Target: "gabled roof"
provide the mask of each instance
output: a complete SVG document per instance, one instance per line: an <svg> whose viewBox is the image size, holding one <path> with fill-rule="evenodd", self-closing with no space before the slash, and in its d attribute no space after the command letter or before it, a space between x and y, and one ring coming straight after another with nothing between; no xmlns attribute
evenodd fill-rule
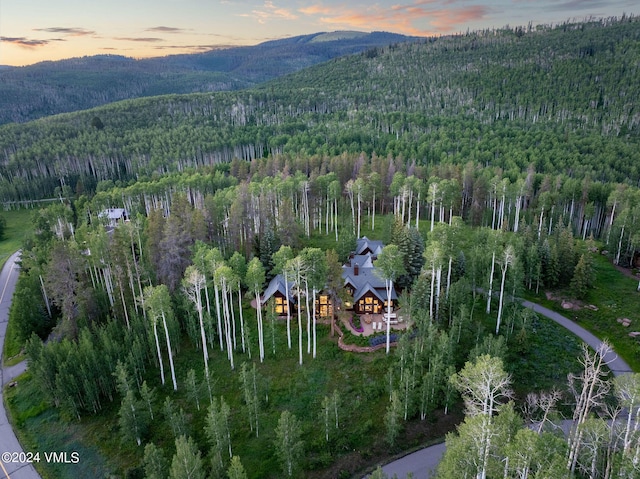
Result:
<svg viewBox="0 0 640 479"><path fill-rule="evenodd" d="M122 218L128 216L126 209L122 208L110 208L105 210L104 210L98 214L98 218L106 218L112 220L117 220Z"/></svg>
<svg viewBox="0 0 640 479"><path fill-rule="evenodd" d="M370 292L382 301L387 301L387 295L386 288L375 288L371 285L367 283L361 288L354 293L354 301L357 301ZM397 296L394 288L392 288L391 293L391 300L397 300Z"/></svg>
<svg viewBox="0 0 640 479"><path fill-rule="evenodd" d="M285 283L284 276L280 274L274 277L270 282L261 299L261 302L267 302L274 294L278 292L284 297L286 297L287 287ZM296 284L292 281L288 281L289 302L291 303L295 302L295 297L293 294L293 289Z"/></svg>
<svg viewBox="0 0 640 479"><path fill-rule="evenodd" d="M374 266L374 258L378 253L382 251L383 245L382 241L375 241L364 237L358 240L356 254L350 258L349 262L343 266L343 270L342 274L345 286L348 284L352 286L354 290L354 300L357 301L368 292L372 293L382 301L386 301L387 297L385 279L379 274L379 270ZM397 300L397 295L393 287L390 295L392 300ZM358 268L358 275L355 270L356 264Z"/></svg>
<svg viewBox="0 0 640 479"><path fill-rule="evenodd" d="M365 236L358 239L356 243L355 255L361 255L365 254L369 252L376 256L382 252L383 246L382 241L376 240L370 240Z"/></svg>

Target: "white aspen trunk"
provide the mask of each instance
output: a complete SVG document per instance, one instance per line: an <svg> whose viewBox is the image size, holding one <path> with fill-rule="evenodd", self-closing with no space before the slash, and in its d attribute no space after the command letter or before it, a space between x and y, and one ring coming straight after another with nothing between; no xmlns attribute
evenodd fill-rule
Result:
<svg viewBox="0 0 640 479"><path fill-rule="evenodd" d="M620 261L621 249L624 232L626 225L627 224L623 224L618 244L617 252L616 257L615 264L618 265Z"/></svg>
<svg viewBox="0 0 640 479"><path fill-rule="evenodd" d="M308 283L305 279L305 299L307 319L307 354L311 354L311 311L309 305L309 292Z"/></svg>
<svg viewBox="0 0 640 479"><path fill-rule="evenodd" d="M313 299L313 315L312 313L313 319L312 331L313 337L313 347L312 356L314 359L316 358L317 344L316 318L316 289L314 288L312 289Z"/></svg>
<svg viewBox="0 0 640 479"><path fill-rule="evenodd" d="M436 280L435 303L435 319L437 320L439 316L440 291L441 289L441 280L442 266L439 265L439 266L436 272Z"/></svg>
<svg viewBox="0 0 640 479"><path fill-rule="evenodd" d="M241 336L241 340L242 350L244 354L246 351L245 333L244 324L242 301L241 286L239 281L238 283L238 304L240 320Z"/></svg>
<svg viewBox="0 0 640 479"><path fill-rule="evenodd" d="M225 282L223 292L224 312L226 331L227 352L231 367L232 371L234 368L234 360L232 340L232 333L231 318L229 300L229 294L230 292L228 287Z"/></svg>
<svg viewBox="0 0 640 479"><path fill-rule="evenodd" d="M357 197L357 238L360 238L361 228L361 193L360 188L358 188Z"/></svg>
<svg viewBox="0 0 640 479"><path fill-rule="evenodd" d="M492 261L490 277L489 284L489 288L487 300L486 313L488 314L490 313L491 305L492 292L493 280L495 265L495 250L492 255Z"/></svg>
<svg viewBox="0 0 640 479"><path fill-rule="evenodd" d="M287 335L288 347L290 350L292 346L291 341L291 325L290 327L291 320L290 307L291 307L289 299L289 294L288 279L287 274L285 269L284 273L285 285L285 290L287 310Z"/></svg>
<svg viewBox="0 0 640 479"><path fill-rule="evenodd" d="M552 205L549 217L549 222L548 235L550 236L552 231L553 219L553 213L555 205Z"/></svg>
<svg viewBox="0 0 640 479"><path fill-rule="evenodd" d="M538 233L538 238L540 238L543 221L544 213L544 208L542 208L539 220Z"/></svg>
<svg viewBox="0 0 640 479"><path fill-rule="evenodd" d="M413 199L413 190L409 190L409 198L407 212L407 219L406 226L409 227L411 222L411 218Z"/></svg>
<svg viewBox="0 0 640 479"><path fill-rule="evenodd" d="M258 334L259 346L259 350L260 362L263 362L264 358L263 330L262 319L262 315L260 295L259 291L255 290L255 294L257 309Z"/></svg>
<svg viewBox="0 0 640 479"><path fill-rule="evenodd" d="M492 229L495 230L497 209L497 191L498 190L494 189L492 215Z"/></svg>
<svg viewBox="0 0 640 479"><path fill-rule="evenodd" d="M336 243L338 240L338 223L337 219L338 213L338 208L337 199L338 198L334 199L334 221L335 237Z"/></svg>
<svg viewBox="0 0 640 479"><path fill-rule="evenodd" d="M203 319L203 309L201 303L201 295L199 290L196 292L197 304L196 306L198 311L200 327L202 343L203 350L203 354L205 365L205 373L207 377L209 377L208 358L208 354L207 343L204 324Z"/></svg>
<svg viewBox="0 0 640 479"><path fill-rule="evenodd" d="M516 200L515 209L514 228L514 232L518 233L519 227L520 213L522 197L521 196L517 196Z"/></svg>
<svg viewBox="0 0 640 479"><path fill-rule="evenodd" d="M616 207L617 205L617 201L615 201L613 205L610 219L608 228L607 230L607 234L605 243L607 244L609 243L610 235L615 214Z"/></svg>
<svg viewBox="0 0 640 479"><path fill-rule="evenodd" d="M166 384L165 383L164 369L161 351L157 329L157 321L155 317L153 320L153 331L156 345L156 349L159 363L161 378L162 385Z"/></svg>
<svg viewBox="0 0 640 479"><path fill-rule="evenodd" d="M416 211L415 226L417 230L419 227L420 207L420 192L418 192L418 194L416 204Z"/></svg>
<svg viewBox="0 0 640 479"><path fill-rule="evenodd" d="M328 195L327 198L325 212L325 235L328 236L329 232L329 227L330 209L330 205L331 205Z"/></svg>
<svg viewBox="0 0 640 479"><path fill-rule="evenodd" d="M127 325L127 329L130 330L130 324L129 319L128 312L124 296L124 294L121 282L119 282L119 286L121 301L122 302L125 319L126 325Z"/></svg>
<svg viewBox="0 0 640 479"><path fill-rule="evenodd" d="M171 348L171 338L169 338L169 329L167 325L167 320L163 310L162 315L162 324L164 328L164 332L165 338L167 342L167 348L169 351L169 366L171 369L171 379L173 382L173 390L176 391L178 390L178 384L176 381L176 371L173 365L173 352Z"/></svg>
<svg viewBox="0 0 640 479"><path fill-rule="evenodd" d="M446 286L445 298L448 299L449 295L449 291L451 282L452 264L452 258L450 255L448 263L447 281Z"/></svg>
<svg viewBox="0 0 640 479"><path fill-rule="evenodd" d="M496 330L496 335L498 334L501 321L503 306L504 287L508 265L509 264L505 262L504 268L502 268L502 276L500 293L499 300L499 306L497 319Z"/></svg>
<svg viewBox="0 0 640 479"><path fill-rule="evenodd" d="M49 301L45 288L42 276L40 274L39 277L43 296L46 306L49 318L52 318L50 305Z"/></svg>
<svg viewBox="0 0 640 479"><path fill-rule="evenodd" d="M223 343L222 324L220 304L219 293L219 289L216 283L214 278L214 292L216 307L217 321L217 325L219 340L220 350L222 351L224 350ZM214 341L211 338L210 341Z"/></svg>
<svg viewBox="0 0 640 479"><path fill-rule="evenodd" d="M431 204L431 219L430 232L433 232L434 227L435 211L435 192L434 192Z"/></svg>
<svg viewBox="0 0 640 479"><path fill-rule="evenodd" d="M376 203L375 188L373 191L373 201L372 222L372 231L375 230L375 221L376 207Z"/></svg>
<svg viewBox="0 0 640 479"><path fill-rule="evenodd" d="M391 297L391 292L393 285L392 280L388 279L386 280L387 298L387 309L386 332L386 354L389 354L390 348L390 328L391 320L390 322L391 314L391 306L392 302Z"/></svg>
<svg viewBox="0 0 640 479"><path fill-rule="evenodd" d="M300 290L301 292L300 283L300 275L298 275L298 279L297 283L298 287L297 298L298 299L297 304L298 329L299 349L299 364L302 365L303 363L303 338L302 329L301 306L301 297Z"/></svg>
<svg viewBox="0 0 640 479"><path fill-rule="evenodd" d="M228 292L229 296L228 300L230 313L231 313L231 323L232 335L233 349L237 351L237 336L236 327L235 310L233 306L233 292L230 287Z"/></svg>
<svg viewBox="0 0 640 479"><path fill-rule="evenodd" d="M435 267L435 262L432 266L431 272L430 299L430 304L429 313L430 321L433 322L434 318L434 305L435 279L435 274L436 276Z"/></svg>

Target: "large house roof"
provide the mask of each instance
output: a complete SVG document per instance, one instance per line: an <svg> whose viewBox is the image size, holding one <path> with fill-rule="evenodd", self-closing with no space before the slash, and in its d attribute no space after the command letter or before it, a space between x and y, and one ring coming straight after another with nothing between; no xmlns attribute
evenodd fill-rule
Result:
<svg viewBox="0 0 640 479"><path fill-rule="evenodd" d="M279 292L284 297L286 297L287 287L283 275L278 274L271 280L261 299L261 302L264 303L268 301L275 293ZM295 302L295 296L293 295L293 291L295 284L293 281L288 281L288 288L289 298L288 298L291 303Z"/></svg>
<svg viewBox="0 0 640 479"><path fill-rule="evenodd" d="M356 252L343 267L342 274L345 286L350 285L354 290L354 301L358 301L361 298L369 291L383 301L387 301L386 282L374 264L374 258L382 251L383 243L380 241L374 241L364 237L358 240ZM396 288L392 288L391 295L391 300L397 300Z"/></svg>

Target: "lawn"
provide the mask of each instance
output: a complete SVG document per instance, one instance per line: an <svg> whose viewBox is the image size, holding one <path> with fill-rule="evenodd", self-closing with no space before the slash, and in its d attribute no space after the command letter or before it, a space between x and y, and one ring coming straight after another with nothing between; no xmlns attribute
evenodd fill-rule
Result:
<svg viewBox="0 0 640 479"><path fill-rule="evenodd" d="M575 320L582 326L601 339L605 339L609 341L619 356L623 358L634 371L640 371L640 340L629 336L629 332L640 331L640 292L637 291L638 281L625 276L614 267L606 256L594 254L593 258L596 277L594 288L590 290L584 301L584 305L594 305L598 310L583 307L576 310L566 310L562 308L560 301L548 301L542 291L539 295L528 295L528 298ZM618 322L618 318L628 318L632 321L629 327L624 327ZM557 292L558 297L571 299L570 293L566 290Z"/></svg>
<svg viewBox="0 0 640 479"><path fill-rule="evenodd" d="M0 212L0 216L5 218L7 225L5 232L4 239L0 241L0 270L10 255L22 247L22 242L32 232L32 225L30 219L31 214L33 210L27 209L20 209L18 210L4 211Z"/></svg>

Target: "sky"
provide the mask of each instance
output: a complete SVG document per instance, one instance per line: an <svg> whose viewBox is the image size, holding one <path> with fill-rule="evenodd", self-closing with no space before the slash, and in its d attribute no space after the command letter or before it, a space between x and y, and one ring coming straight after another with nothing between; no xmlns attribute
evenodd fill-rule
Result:
<svg viewBox="0 0 640 479"><path fill-rule="evenodd" d="M534 24L553 24L590 17L607 17L640 13L639 0L380 0L376 1L294 0L108 0L98 1L76 0L0 0L0 65L22 66L43 61L102 54L116 54L136 58L142 58L182 53L193 53L232 46L253 45L269 40L312 33L341 30L384 31L417 36L436 36L488 28Z"/></svg>

